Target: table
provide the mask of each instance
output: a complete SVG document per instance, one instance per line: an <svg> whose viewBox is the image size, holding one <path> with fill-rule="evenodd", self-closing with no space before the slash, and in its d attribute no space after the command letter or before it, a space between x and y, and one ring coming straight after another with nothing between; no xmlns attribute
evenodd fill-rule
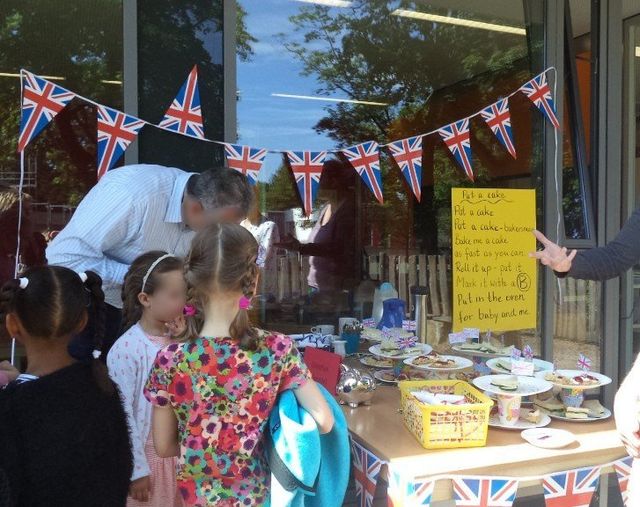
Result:
<svg viewBox="0 0 640 507"><path fill-rule="evenodd" d="M550 427L569 430L577 437L577 442L567 448L552 450L537 448L525 442L517 431L490 428L486 447L436 450L425 450L405 427L399 410L400 404L399 390L394 386L378 386L370 407L362 406L355 409L343 407L351 435L354 441L388 464L390 468L405 471L415 480L441 475L468 475L525 477L538 476L593 465L600 465L614 461L627 455L617 436L613 419L588 423L575 423L553 420ZM452 498L451 481L437 481L433 493L432 502ZM541 482L524 480L519 485L526 487Z"/></svg>

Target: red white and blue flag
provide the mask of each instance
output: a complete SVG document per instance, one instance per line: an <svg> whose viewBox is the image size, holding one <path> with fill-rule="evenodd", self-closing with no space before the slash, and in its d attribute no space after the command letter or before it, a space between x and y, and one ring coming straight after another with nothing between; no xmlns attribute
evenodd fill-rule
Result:
<svg viewBox="0 0 640 507"><path fill-rule="evenodd" d="M531 100L553 125L555 128L559 128L559 123L556 112L554 102L549 85L548 85L545 73L542 73L521 86L520 90Z"/></svg>
<svg viewBox="0 0 640 507"><path fill-rule="evenodd" d="M381 204L383 203L382 182L379 158L379 149L378 144L374 141L368 141L343 150L341 151L346 157L364 181L375 197Z"/></svg>
<svg viewBox="0 0 640 507"><path fill-rule="evenodd" d="M22 152L30 141L38 135L42 130L76 95L69 91L27 71L22 71L22 106L18 146L18 152Z"/></svg>
<svg viewBox="0 0 640 507"><path fill-rule="evenodd" d="M259 172L261 168L265 157L267 153L267 149L257 148L253 148L243 145L224 143L225 151L228 167L237 170L246 176L251 184L255 185L257 181Z"/></svg>
<svg viewBox="0 0 640 507"><path fill-rule="evenodd" d="M180 89L176 97L167 111L159 126L177 132L202 139L204 139L204 134L199 93L198 89L197 66L194 66L189 75L186 81Z"/></svg>
<svg viewBox="0 0 640 507"><path fill-rule="evenodd" d="M415 136L388 144L389 151L398 165L406 181L410 187L418 202L421 200L422 172L422 136Z"/></svg>
<svg viewBox="0 0 640 507"><path fill-rule="evenodd" d="M97 111L97 131L98 137L97 156L98 160L97 165L97 175L98 181L116 163L130 144L134 141L140 130L144 126L146 122L137 118L104 106L98 106Z"/></svg>
<svg viewBox="0 0 640 507"><path fill-rule="evenodd" d="M592 368L592 363L591 359L584 355L585 354L580 353L579 356L577 363L578 368L584 371L588 371Z"/></svg>
<svg viewBox="0 0 640 507"><path fill-rule="evenodd" d="M452 480L456 506L459 507L511 507L515 499L518 486L518 481L513 479L487 478L476 478L454 477Z"/></svg>
<svg viewBox="0 0 640 507"><path fill-rule="evenodd" d="M353 457L354 479L356 490L356 502L359 507L372 507L378 479L383 462L372 453L352 440L351 448Z"/></svg>
<svg viewBox="0 0 640 507"><path fill-rule="evenodd" d="M613 463L613 467L616 473L618 481L619 487L622 497L624 505L627 505L628 495L628 484L632 466L633 461L633 457L627 457Z"/></svg>
<svg viewBox="0 0 640 507"><path fill-rule="evenodd" d="M505 98L500 100L484 109L480 113L482 117L500 142L514 159L517 158L515 147L513 140L508 99Z"/></svg>
<svg viewBox="0 0 640 507"><path fill-rule="evenodd" d="M471 151L469 125L469 118L457 121L439 129L438 132L449 149L470 180L474 182L474 176L471 163Z"/></svg>
<svg viewBox="0 0 640 507"><path fill-rule="evenodd" d="M303 202L303 208L307 217L312 213L314 201L319 187L322 170L326 155L325 151L318 152L306 151L287 151L286 154L297 184L299 194Z"/></svg>
<svg viewBox="0 0 640 507"><path fill-rule="evenodd" d="M598 485L601 467L591 467L581 469L568 471L549 475L543 478L543 487L546 507L589 507L592 496Z"/></svg>

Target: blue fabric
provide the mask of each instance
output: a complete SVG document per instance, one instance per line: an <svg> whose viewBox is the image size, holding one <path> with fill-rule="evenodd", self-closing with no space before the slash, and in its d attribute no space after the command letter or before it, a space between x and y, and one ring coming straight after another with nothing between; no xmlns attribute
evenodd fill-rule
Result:
<svg viewBox="0 0 640 507"><path fill-rule="evenodd" d="M318 385L333 412L335 421L331 432L321 435L314 420L298 403L292 391L285 391L279 397L269 419L269 429L273 445L271 452L276 452L298 485L281 484L272 472L271 479L271 506L276 507L334 507L342 505L348 484L350 468L350 452L346 420L340 406L324 387Z"/></svg>

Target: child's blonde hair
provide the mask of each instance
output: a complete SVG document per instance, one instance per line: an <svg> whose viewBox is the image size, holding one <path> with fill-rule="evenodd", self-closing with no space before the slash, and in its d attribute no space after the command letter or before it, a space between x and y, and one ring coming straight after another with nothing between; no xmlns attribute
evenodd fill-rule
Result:
<svg viewBox="0 0 640 507"><path fill-rule="evenodd" d="M258 245L253 235L240 225L232 224L213 224L197 234L193 240L190 252L185 264L185 278L188 286L187 303L195 309L194 315L187 316L187 329L181 338L189 340L199 336L204 323L204 312L212 292L239 292L250 299L254 294L259 272L256 262L258 254ZM247 310L238 307L238 312L230 327L229 333L232 339L239 341L241 348L252 349L256 346L258 332L250 323Z"/></svg>

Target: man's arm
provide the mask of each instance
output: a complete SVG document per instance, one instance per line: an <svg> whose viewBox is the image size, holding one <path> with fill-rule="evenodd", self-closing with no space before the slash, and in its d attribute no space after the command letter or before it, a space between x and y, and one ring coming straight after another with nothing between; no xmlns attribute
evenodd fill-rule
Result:
<svg viewBox="0 0 640 507"><path fill-rule="evenodd" d="M59 265L78 271L92 270L99 274L106 283L122 284L129 265L117 259L117 252L136 237L144 216L142 206L134 201L131 190L112 183L94 186L80 204L68 225L63 229L47 248L47 259L50 264Z"/></svg>

